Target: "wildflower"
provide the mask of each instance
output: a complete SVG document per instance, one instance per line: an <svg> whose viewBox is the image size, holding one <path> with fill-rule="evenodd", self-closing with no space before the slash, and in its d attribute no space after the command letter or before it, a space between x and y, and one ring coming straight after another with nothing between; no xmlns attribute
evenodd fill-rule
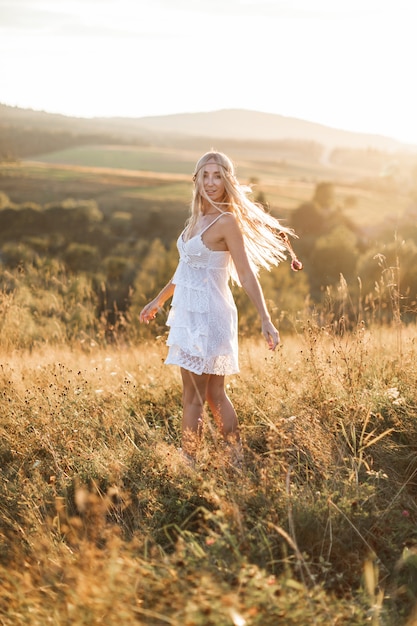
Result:
<svg viewBox="0 0 417 626"><path fill-rule="evenodd" d="M400 396L400 392L397 387L393 387L388 389L386 393L387 393L388 398L393 402L391 403L395 406L400 406L405 403L405 402L404 398Z"/></svg>
<svg viewBox="0 0 417 626"><path fill-rule="evenodd" d="M392 400L398 399L400 393L398 389L399 388L393 387L388 389L387 390L387 396Z"/></svg>

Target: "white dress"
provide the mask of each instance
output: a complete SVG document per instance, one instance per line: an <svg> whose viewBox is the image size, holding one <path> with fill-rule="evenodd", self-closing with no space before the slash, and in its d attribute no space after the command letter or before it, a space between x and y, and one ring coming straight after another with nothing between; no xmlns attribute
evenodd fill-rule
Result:
<svg viewBox="0 0 417 626"><path fill-rule="evenodd" d="M167 340L169 350L165 363L177 365L196 374L204 374L228 375L239 372L238 359L238 342L237 309L229 286L230 272L230 253L226 251L215 251L208 248L203 241L203 233L224 215L219 215L200 233L184 241L182 232L177 242L180 258L178 266L172 280L175 288L167 323L170 328Z"/></svg>

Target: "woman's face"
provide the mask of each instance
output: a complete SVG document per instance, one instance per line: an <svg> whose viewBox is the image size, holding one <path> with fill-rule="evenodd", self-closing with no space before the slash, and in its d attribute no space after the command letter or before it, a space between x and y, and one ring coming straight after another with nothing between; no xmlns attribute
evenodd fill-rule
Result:
<svg viewBox="0 0 417 626"><path fill-rule="evenodd" d="M204 190L212 202L219 202L223 199L225 191L225 186L221 171L221 167L213 161L209 161L205 166L203 170L203 184Z"/></svg>

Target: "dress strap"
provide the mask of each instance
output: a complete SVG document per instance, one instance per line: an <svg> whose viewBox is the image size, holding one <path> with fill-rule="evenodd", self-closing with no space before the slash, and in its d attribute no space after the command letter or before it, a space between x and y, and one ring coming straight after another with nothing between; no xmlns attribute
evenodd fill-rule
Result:
<svg viewBox="0 0 417 626"><path fill-rule="evenodd" d="M225 215L231 215L231 212L227 211L227 212L220 213L214 220L199 233L199 236L201 236L216 222L222 217Z"/></svg>

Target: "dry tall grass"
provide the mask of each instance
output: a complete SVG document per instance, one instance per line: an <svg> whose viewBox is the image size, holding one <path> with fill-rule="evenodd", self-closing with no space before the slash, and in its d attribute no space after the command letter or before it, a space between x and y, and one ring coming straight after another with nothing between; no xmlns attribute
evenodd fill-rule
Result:
<svg viewBox="0 0 417 626"><path fill-rule="evenodd" d="M132 347L104 348L84 344L33 350L30 354L9 349L2 353L0 375L2 396L0 454L2 476L0 506L0 625L174 624L210 626L343 624L406 625L416 624L417 565L416 440L417 378L415 328L368 330L360 326L355 334L343 334L309 324L301 335L288 338L274 355L253 339L241 344L241 374L228 379L228 390L239 413L245 452L244 468L231 468L208 413L196 471L185 466L177 450L180 444L181 392L179 372L162 364L166 350L162 340Z"/></svg>

